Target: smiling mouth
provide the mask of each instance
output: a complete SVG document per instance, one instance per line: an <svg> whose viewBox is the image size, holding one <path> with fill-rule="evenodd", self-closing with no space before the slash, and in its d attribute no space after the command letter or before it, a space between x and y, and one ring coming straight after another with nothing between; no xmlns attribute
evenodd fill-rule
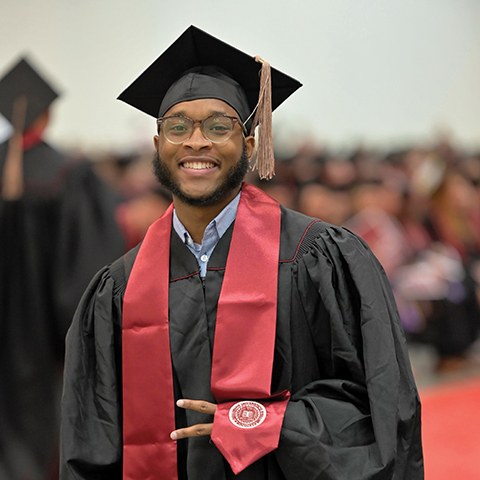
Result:
<svg viewBox="0 0 480 480"><path fill-rule="evenodd" d="M207 162L184 162L183 164L182 162L182 167L188 169L200 170L207 169L211 169L216 167L215 163Z"/></svg>

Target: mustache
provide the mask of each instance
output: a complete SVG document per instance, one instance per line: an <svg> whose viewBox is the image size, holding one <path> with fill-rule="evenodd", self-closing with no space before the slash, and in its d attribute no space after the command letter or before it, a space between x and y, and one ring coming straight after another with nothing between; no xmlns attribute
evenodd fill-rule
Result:
<svg viewBox="0 0 480 480"><path fill-rule="evenodd" d="M191 206L207 206L212 205L229 194L233 190L240 186L249 168L249 159L244 141L243 143L242 152L238 160L228 171L222 182L210 193L203 196L196 197L192 197L182 190L181 186L174 176L171 169L168 165L160 156L158 150L156 151L152 162L153 172L159 183L171 192L174 197Z"/></svg>

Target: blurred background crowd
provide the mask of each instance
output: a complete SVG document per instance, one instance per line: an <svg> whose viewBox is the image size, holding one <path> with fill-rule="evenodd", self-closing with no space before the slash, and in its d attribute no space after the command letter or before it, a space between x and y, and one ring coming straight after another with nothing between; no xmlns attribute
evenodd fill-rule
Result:
<svg viewBox="0 0 480 480"><path fill-rule="evenodd" d="M366 241L382 264L394 289L402 321L410 342L430 345L435 353L435 369L439 374L480 367L476 351L480 320L480 152L467 154L455 147L446 133L430 145L419 145L387 152L368 150L360 146L342 154L331 152L315 143L307 141L292 154L286 155L280 150L276 152L276 175L272 181L259 181L256 172L248 173L247 181L256 184L286 207L354 231ZM95 167L98 173L123 200L117 209L116 216L128 245L133 246L142 238L149 224L161 214L169 204L169 195L157 183L151 171L151 152L125 155L106 155L98 158Z"/></svg>

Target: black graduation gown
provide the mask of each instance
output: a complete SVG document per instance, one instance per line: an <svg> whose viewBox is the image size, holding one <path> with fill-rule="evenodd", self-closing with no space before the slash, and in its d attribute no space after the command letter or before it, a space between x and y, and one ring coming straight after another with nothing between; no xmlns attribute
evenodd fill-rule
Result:
<svg viewBox="0 0 480 480"><path fill-rule="evenodd" d="M82 294L91 278L98 269L124 252L124 242L114 220L115 198L86 163L73 163L43 141L24 152L24 195L17 201L0 201L0 480L44 479L57 459L58 444L60 383L64 352L64 338ZM0 145L0 177L7 152L7 143Z"/></svg>
<svg viewBox="0 0 480 480"><path fill-rule="evenodd" d="M293 393L285 415L278 449L253 464L235 477L226 462L207 436L178 441L179 479L237 479L243 480L378 479L414 480L423 478L419 399L411 372L402 330L389 284L383 270L364 242L346 229L317 222L304 234L312 219L282 207L282 220L279 269L278 315L272 385L272 392L288 389ZM62 414L61 479L121 479L122 450L121 321L126 267L127 273L134 253L97 273L84 295L67 336L67 351ZM194 257L172 230L169 304L170 336L176 398L190 398L214 401L210 389L210 371L216 312L232 230L232 226L220 241L211 257L203 286ZM211 416L176 408L177 427L213 421Z"/></svg>

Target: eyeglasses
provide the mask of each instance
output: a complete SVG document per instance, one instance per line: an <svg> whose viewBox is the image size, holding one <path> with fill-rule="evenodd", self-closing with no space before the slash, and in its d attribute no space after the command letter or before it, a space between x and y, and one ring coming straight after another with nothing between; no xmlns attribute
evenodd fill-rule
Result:
<svg viewBox="0 0 480 480"><path fill-rule="evenodd" d="M159 133L161 126L164 135L167 140L174 144L180 144L190 139L193 134L196 123L200 123L200 128L203 135L206 139L214 143L221 143L226 141L231 137L236 123L240 125L245 135L247 134L246 129L242 122L237 117L225 115L211 115L201 120L197 120L181 115L175 115L157 119L157 128Z"/></svg>

